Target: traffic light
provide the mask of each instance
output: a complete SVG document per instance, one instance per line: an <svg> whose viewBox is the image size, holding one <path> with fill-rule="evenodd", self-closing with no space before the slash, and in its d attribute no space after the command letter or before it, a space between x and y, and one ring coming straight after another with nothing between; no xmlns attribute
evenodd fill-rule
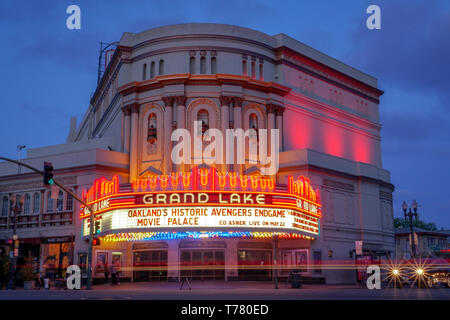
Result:
<svg viewBox="0 0 450 320"><path fill-rule="evenodd" d="M94 234L97 234L101 232L101 222L100 220L96 220L95 222L94 229L95 227L94 232Z"/></svg>
<svg viewBox="0 0 450 320"><path fill-rule="evenodd" d="M54 183L53 180L53 168L52 163L48 162L44 162L44 170L43 181L44 185L51 185Z"/></svg>
<svg viewBox="0 0 450 320"><path fill-rule="evenodd" d="M94 238L93 241L93 246L99 246L100 244L101 243L99 238Z"/></svg>

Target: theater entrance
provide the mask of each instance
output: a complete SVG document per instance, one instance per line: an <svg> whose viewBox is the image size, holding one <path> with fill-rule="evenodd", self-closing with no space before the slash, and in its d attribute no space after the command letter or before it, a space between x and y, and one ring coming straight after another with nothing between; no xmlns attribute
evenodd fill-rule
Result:
<svg viewBox="0 0 450 320"><path fill-rule="evenodd" d="M143 251L134 251L133 260L133 277L134 281L156 281L167 280L167 250L147 250Z"/></svg>
<svg viewBox="0 0 450 320"><path fill-rule="evenodd" d="M216 280L225 278L225 250L213 249L211 250L180 250L180 274L182 278L187 277L194 280Z"/></svg>

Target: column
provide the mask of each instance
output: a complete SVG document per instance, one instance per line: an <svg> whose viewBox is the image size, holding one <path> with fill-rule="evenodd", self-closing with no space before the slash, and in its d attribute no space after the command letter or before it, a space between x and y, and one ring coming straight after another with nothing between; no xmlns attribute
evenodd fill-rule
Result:
<svg viewBox="0 0 450 320"><path fill-rule="evenodd" d="M221 122L220 120L221 125L220 128L224 139L222 140L224 141L222 151L223 149L222 160L222 164L218 166L217 166L222 172L226 172L227 170L226 157L226 152L227 146L225 142L226 133L226 129L230 128L229 127L229 107L232 102L232 97L226 96L222 96L220 97L221 107Z"/></svg>
<svg viewBox="0 0 450 320"><path fill-rule="evenodd" d="M281 106L277 106L276 111L276 128L279 129L279 152L282 152L283 150L283 112L284 114L285 107Z"/></svg>
<svg viewBox="0 0 450 320"><path fill-rule="evenodd" d="M138 174L138 165L137 161L138 145L138 132L139 122L138 124L139 117L139 105L136 103L134 103L130 105L129 104L131 113L131 125L130 148L130 164L129 162L130 173L129 180L130 182L137 178Z"/></svg>
<svg viewBox="0 0 450 320"><path fill-rule="evenodd" d="M274 112L275 112L276 105L272 104L268 104L266 105L267 115L267 140L268 144L267 149L267 154L268 156L272 154L270 152L271 150L271 130L275 128L275 116Z"/></svg>
<svg viewBox="0 0 450 320"><path fill-rule="evenodd" d="M130 126L131 116L130 118L131 112L129 106L122 107L122 109L124 117L124 128L123 137L124 137L122 150L125 154L130 152Z"/></svg>
<svg viewBox="0 0 450 320"><path fill-rule="evenodd" d="M234 130L239 129L243 129L242 124L242 106L243 98L239 97L234 97L233 100L234 103L233 108L233 114L234 122L233 124ZM235 142L234 152L234 156L235 162L233 166L233 167L234 172L237 172L242 175L243 173L243 164L238 164L237 161L238 160L237 153L237 145ZM244 146L244 150L241 150L244 154L243 156L245 161L245 145Z"/></svg>
<svg viewBox="0 0 450 320"><path fill-rule="evenodd" d="M178 96L176 97L175 98L175 104L177 107L177 129L186 129L186 96ZM184 157L187 155L183 155L183 162L181 165L177 166L177 172L181 172L185 171L186 166L185 163L191 160ZM187 141L185 141L186 137L183 137L183 142L185 146L186 151ZM188 143L190 144L190 140Z"/></svg>
<svg viewBox="0 0 450 320"><path fill-rule="evenodd" d="M168 247L168 257L167 262L168 266L167 275L167 280L170 282L178 282L180 279L180 271L179 250L179 241L175 240L171 240L173 241L167 241Z"/></svg>
<svg viewBox="0 0 450 320"><path fill-rule="evenodd" d="M163 97L162 99L165 105L164 116L164 155L163 164L164 162L163 170L164 174L169 174L172 170L172 163L171 159L172 145L171 139L172 127L172 119L173 105L174 97Z"/></svg>

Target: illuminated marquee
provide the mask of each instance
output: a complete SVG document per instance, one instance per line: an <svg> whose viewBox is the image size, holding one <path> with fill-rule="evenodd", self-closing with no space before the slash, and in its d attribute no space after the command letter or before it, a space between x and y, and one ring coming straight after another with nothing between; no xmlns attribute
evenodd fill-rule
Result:
<svg viewBox="0 0 450 320"><path fill-rule="evenodd" d="M295 234L313 237L319 235L321 212L318 190L313 189L308 178L302 177L296 179L289 177L287 186L277 186L274 180L259 176L250 176L218 172L214 169L200 169L195 167L189 172L175 173L134 180L130 185L122 185L119 191L118 176L109 181L103 178L96 181L91 189L83 193L83 199L92 206L96 220L101 220L100 235L151 232L235 232ZM81 216L83 220L83 236L89 235L90 211L82 209Z"/></svg>

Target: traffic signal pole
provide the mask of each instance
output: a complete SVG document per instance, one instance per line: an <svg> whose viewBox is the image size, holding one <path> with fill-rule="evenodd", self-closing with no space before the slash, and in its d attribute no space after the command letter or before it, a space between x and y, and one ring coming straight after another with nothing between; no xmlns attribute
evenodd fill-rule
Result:
<svg viewBox="0 0 450 320"><path fill-rule="evenodd" d="M88 257L87 280L87 284L86 289L91 289L92 279L92 256L93 240L94 220L92 215L93 211L91 206L81 199L71 191L55 180L53 178L53 183L70 195L76 200L85 206L85 210L88 209L90 216L90 227L89 242ZM0 159L5 161L14 163L27 168L43 176L45 173L29 165L22 162L7 158L1 156Z"/></svg>

